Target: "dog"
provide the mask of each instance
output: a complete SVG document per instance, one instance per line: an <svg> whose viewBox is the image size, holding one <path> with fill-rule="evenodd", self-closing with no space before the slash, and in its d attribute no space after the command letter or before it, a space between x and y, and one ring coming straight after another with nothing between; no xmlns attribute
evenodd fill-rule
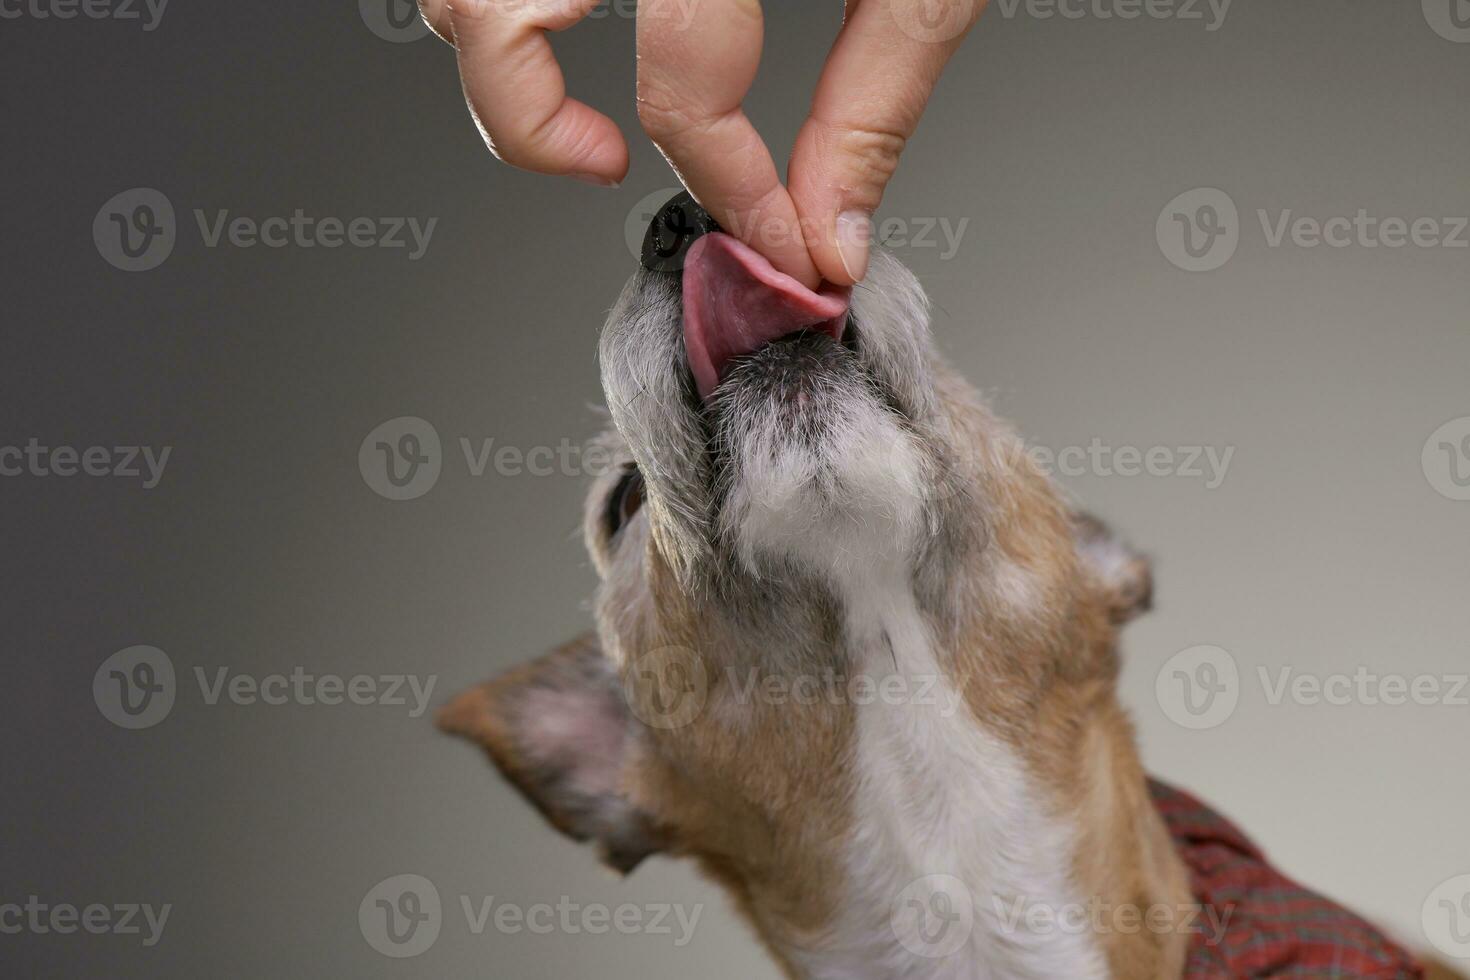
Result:
<svg viewBox="0 0 1470 980"><path fill-rule="evenodd" d="M606 863L626 873L655 852L692 857L727 890L785 973L793 978L1019 978L1082 980L1180 978L1198 930L1178 910L1198 909L1190 875L1140 763L1133 730L1117 696L1119 629L1151 604L1150 564L1097 519L1072 509L1020 439L940 357L931 339L928 302L916 278L891 254L875 249L868 277L853 290L806 289L711 223L688 198L670 204L649 234L705 232L657 253L627 284L600 337L600 365L612 426L602 444L616 464L592 483L585 508L585 541L599 576L594 631L455 699L440 712L440 727L472 739L558 830L597 846ZM1059 918L1080 908L1164 912L1146 928L1058 928Z"/></svg>

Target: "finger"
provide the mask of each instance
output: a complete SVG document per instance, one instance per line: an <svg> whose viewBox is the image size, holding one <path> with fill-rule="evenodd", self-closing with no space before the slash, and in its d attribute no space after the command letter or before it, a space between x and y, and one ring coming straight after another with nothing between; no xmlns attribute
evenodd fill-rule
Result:
<svg viewBox="0 0 1470 980"><path fill-rule="evenodd" d="M435 34L448 43L453 44L453 31L449 22L448 9L448 0L419 0L420 14L425 22Z"/></svg>
<svg viewBox="0 0 1470 980"><path fill-rule="evenodd" d="M848 17L823 70L809 117L797 138L789 171L791 192L808 233L812 259L823 277L843 286L858 281L867 271L872 218L943 69L984 7L985 0L869 0L849 7Z"/></svg>
<svg viewBox="0 0 1470 980"><path fill-rule="evenodd" d="M794 204L765 145L740 106L755 77L764 38L760 0L641 0L638 11L638 110L642 125L698 201L726 230L764 255L775 267L814 288L820 279L809 255Z"/></svg>
<svg viewBox="0 0 1470 980"><path fill-rule="evenodd" d="M437 0L446 3L447 16L458 55L459 68L467 103L491 151L501 160L516 167L542 173L575 176L587 181L612 186L624 179L628 166L628 146L612 120L566 93L565 80L544 32L565 29L585 17L598 0Z"/></svg>

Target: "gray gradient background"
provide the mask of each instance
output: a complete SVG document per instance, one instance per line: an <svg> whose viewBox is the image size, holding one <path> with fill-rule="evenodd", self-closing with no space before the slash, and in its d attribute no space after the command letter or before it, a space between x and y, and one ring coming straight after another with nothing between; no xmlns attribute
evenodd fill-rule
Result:
<svg viewBox="0 0 1470 980"><path fill-rule="evenodd" d="M640 137L626 185L614 192L509 171L486 154L462 106L450 52L434 39L391 44L369 32L354 4L172 4L153 33L118 21L0 21L5 160L0 444L171 444L174 454L157 490L119 479L0 479L5 684L0 685L0 901L173 903L163 942L142 950L136 936L0 935L0 971L12 976L769 977L775 972L719 894L685 867L656 859L621 883L552 831L466 747L396 707L204 705L191 669L437 674L435 701L584 628L592 576L575 533L583 484L576 478L468 474L457 438L528 448L596 431L596 330L632 265L622 237L628 209L672 175ZM1423 441L1445 420L1470 415L1470 251L1267 248L1254 211L1411 217L1470 215L1470 47L1440 38L1414 3L1238 0L1218 32L1195 22L1006 19L994 5L946 76L881 214L971 220L958 255L901 249L933 294L940 345L1036 443L1236 447L1222 487L1182 478L1068 477L1067 489L1156 555L1159 608L1129 631L1124 686L1151 770L1201 793L1243 823L1287 871L1362 910L1421 948L1420 904L1440 880L1470 872L1470 707L1268 706L1254 679L1256 666L1449 674L1470 663L1470 505L1435 493L1419 463ZM203 248L191 209L269 216L300 208L314 215L439 217L427 256L410 263L402 251ZM460 894L512 902L705 903L695 941L677 950L668 936L471 935L458 908ZM748 111L783 161L840 12L838 3L769 3L767 55ZM1234 717L1208 732L1176 727L1155 702L1154 676L1173 653L1206 642L1230 649L1248 680ZM178 705L157 728L124 732L101 717L89 693L94 670L112 652L140 642L167 650L181 676ZM1174 269L1155 244L1155 218L1173 196L1200 185L1226 189L1240 206L1245 234L1231 263L1206 275ZM181 215L179 246L160 269L127 275L100 260L89 229L104 200L136 185L162 189ZM431 420L445 442L444 474L428 496L396 504L370 492L356 466L358 443L381 421L407 413ZM356 908L370 886L400 872L433 879L447 906L440 940L417 960L383 958L359 934ZM558 37L572 87L634 134L632 23L614 16Z"/></svg>

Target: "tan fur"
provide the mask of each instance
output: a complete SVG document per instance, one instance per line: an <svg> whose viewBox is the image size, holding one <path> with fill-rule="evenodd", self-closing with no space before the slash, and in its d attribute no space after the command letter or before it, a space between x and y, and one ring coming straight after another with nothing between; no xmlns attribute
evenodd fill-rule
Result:
<svg viewBox="0 0 1470 980"><path fill-rule="evenodd" d="M1079 566L1070 516L1048 481L1031 467L1016 438L952 381L944 382L956 419L977 448L990 537L973 561L1009 563L1033 584L1041 601L1036 610L1013 610L976 594L964 603L973 613L953 625L953 681L976 720L1011 745L1046 789L1052 809L1082 830L1074 872L1079 894L1120 906L1181 905L1190 901L1182 865L1149 798L1130 726L1115 696L1117 605ZM842 888L841 851L851 816L853 713L852 705L735 704L726 673L733 637L711 632L691 597L679 590L652 537L647 538L646 567L655 599L653 616L630 616L620 607L615 583L602 611L623 652L676 646L702 659L709 684L707 706L691 724L668 732L649 727L622 785L629 800L651 818L672 852L696 856L707 873L726 886L773 951L822 935ZM491 686L470 691L447 710L440 723L482 743L511 781L525 785L524 767L496 709L496 695L526 679L515 672ZM1113 975L1126 980L1180 976L1187 935L1110 932L1100 936ZM616 653L635 700L643 683L628 655ZM557 826L575 834L556 813L542 807Z"/></svg>
<svg viewBox="0 0 1470 980"><path fill-rule="evenodd" d="M937 367L934 396L963 455L945 505L958 528L946 559L959 567L941 586L951 593L931 605L938 658L974 723L1005 742L1025 767L1051 813L1079 832L1071 865L1075 895L1121 907L1183 906L1190 901L1183 865L1150 801L1132 730L1116 696L1118 626L1147 603L1147 567L1125 568L1122 580L1104 581L1079 555L1078 537L1098 530L1078 523L1049 480L1032 465L1019 438L986 410L966 383ZM705 706L689 723L672 729L630 721L631 742L618 783L620 800L647 825L647 838L675 854L690 855L729 891L778 960L784 950L820 948L846 889L844 866L854 821L856 710L851 703L774 704L757 697L739 704L728 674L732 665L782 679L826 668L850 675L836 626L818 642L792 627L793 646L772 657L770 633L753 632L713 610L708 596L682 586L655 526L662 504L653 499L624 531L624 547L642 545L631 555L614 548L598 525L615 474L594 486L588 506L588 543L604 581L596 600L599 636L633 716L654 702L661 679L644 670L647 652L676 648L704 679ZM536 798L538 773L507 724L506 698L534 679L535 667L460 697L440 723L485 745L496 764L564 831L578 838L601 836L585 820ZM1122 980L1168 980L1181 974L1188 934L1109 931L1097 937L1113 976ZM797 963L782 961L790 976L800 976Z"/></svg>
<svg viewBox="0 0 1470 980"><path fill-rule="evenodd" d="M1083 896L1143 910L1160 905L1175 908L1191 901L1185 869L1149 796L1132 726L1115 695L1118 672L1117 631L1127 602L1146 604L1146 591L1119 599L1079 567L1070 517L1050 482L1031 465L1017 436L968 396L962 381L941 381L951 404L965 406L955 417L967 421L964 431L988 462L979 475L993 510L988 558L1009 561L1029 574L1045 596L1044 609L1063 614L1046 620L1012 618L1003 607L969 621L957 645L965 654L955 665L958 683L976 719L1007 740L1047 786L1057 813L1070 815L1082 832L1075 875ZM1158 935L1142 929L1135 935L1112 930L1101 935L1113 975L1120 978L1173 978L1182 973L1189 937L1181 932Z"/></svg>
<svg viewBox="0 0 1470 980"><path fill-rule="evenodd" d="M819 932L831 913L837 873L832 845L846 836L848 781L825 776L847 771L853 722L847 707L820 704L802 707L800 718L792 718L792 706L763 703L759 697L735 708L729 705L736 696L720 656L721 644L699 632L696 618L650 540L648 561L660 579L661 632L634 649L675 645L703 658L709 685L707 706L692 723L654 738L646 761L629 779L629 795L641 807L657 815L660 826L676 841L676 852L696 856L705 872L731 890L740 908L763 936ZM633 673L635 688L648 678Z"/></svg>

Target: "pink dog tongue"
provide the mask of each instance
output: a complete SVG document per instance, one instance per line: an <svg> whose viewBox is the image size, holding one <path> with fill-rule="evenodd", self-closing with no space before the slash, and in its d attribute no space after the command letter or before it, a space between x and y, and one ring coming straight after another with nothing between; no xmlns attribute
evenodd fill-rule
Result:
<svg viewBox="0 0 1470 980"><path fill-rule="evenodd" d="M707 400L719 383L728 361L803 328L825 332L840 342L845 324L851 289L824 284L817 293L779 271L753 249L729 235L714 232L701 237L687 252L683 273L684 330L688 360L701 398Z"/></svg>

